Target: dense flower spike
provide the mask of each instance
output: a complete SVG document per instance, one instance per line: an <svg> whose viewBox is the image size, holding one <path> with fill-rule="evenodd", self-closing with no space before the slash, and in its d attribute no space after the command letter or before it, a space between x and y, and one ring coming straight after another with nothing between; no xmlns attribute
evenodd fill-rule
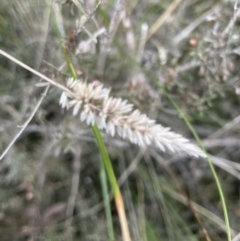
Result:
<svg viewBox="0 0 240 241"><path fill-rule="evenodd" d="M109 96L110 90L103 87L101 83L97 81L88 84L79 80L69 79L67 82L67 88L74 93L74 97L67 92L63 92L60 99L60 105L64 108L68 109L72 107L74 116L80 113L80 121L85 121L88 125L96 123L100 129L105 129L107 133L113 136L117 133L121 137L124 139L128 139L133 143L143 147L149 145L155 145L163 151L167 149L173 152L184 152L192 156L199 157L199 156L204 157L206 156L202 150L196 146L190 143L187 139L180 135L170 131L170 128L166 128L160 125L155 123L155 121L148 118L145 114L141 114L139 110L133 110L133 105L128 103L127 101L119 98L114 98Z"/></svg>

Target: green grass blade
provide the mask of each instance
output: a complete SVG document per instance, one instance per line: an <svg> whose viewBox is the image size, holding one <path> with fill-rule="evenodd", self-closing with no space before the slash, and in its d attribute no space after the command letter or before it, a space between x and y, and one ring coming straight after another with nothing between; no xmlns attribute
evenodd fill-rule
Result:
<svg viewBox="0 0 240 241"><path fill-rule="evenodd" d="M187 117L180 108L171 96L164 88L164 87L159 84L158 85L177 110L185 122L188 127L191 131L194 137L201 148L206 154L207 156L207 160L212 173L217 186L221 201L223 210L226 227L227 233L228 241L231 241L231 236L230 225L228 215L227 208L225 200L223 191L218 177L215 169L207 152L200 138L192 125L189 121Z"/></svg>
<svg viewBox="0 0 240 241"><path fill-rule="evenodd" d="M141 67L137 61L126 53L121 47L116 40L115 43L117 46L120 52L131 61L134 65L139 67L155 84L159 87L170 101L179 113L190 130L195 138L197 142L202 149L207 155L207 160L212 173L217 186L217 187L221 201L226 227L228 241L231 241L230 223L229 222L228 213L226 204L223 191L218 177L214 167L208 154L205 148L204 147L202 142L200 138L196 132L194 128L186 116L178 105L171 96L166 90L163 85L162 86L159 82L151 72Z"/></svg>
<svg viewBox="0 0 240 241"><path fill-rule="evenodd" d="M125 241L129 241L131 240L129 232L128 225L126 217L124 205L121 193L118 184L112 165L102 137L98 128L97 125L93 125L92 128L94 134L97 141L98 146L108 175L109 181L111 185L113 192L118 213L122 231L123 239Z"/></svg>
<svg viewBox="0 0 240 241"><path fill-rule="evenodd" d="M113 192L115 198L119 193L120 192L117 180L115 176L111 162L109 158L108 153L106 149L106 147L103 141L102 137L98 128L97 125L93 125L92 128L94 134L100 151L101 153L102 159L104 163L108 176Z"/></svg>
<svg viewBox="0 0 240 241"><path fill-rule="evenodd" d="M64 55L64 57L67 63L69 70L71 74L74 79L77 79L77 75L72 63L70 56L68 52L68 50L65 44L64 45L64 40L60 30L59 27L58 22L57 24L56 18L49 2L49 0L45 0L46 5L50 12L52 21L53 22L53 26L56 33L61 46L62 51Z"/></svg>
<svg viewBox="0 0 240 241"><path fill-rule="evenodd" d="M124 205L121 193L119 188L118 183L111 164L106 148L99 130L97 126L93 124L92 129L94 134L97 141L98 145L108 176L114 195L115 200L118 213L122 231L123 239L125 241L131 241L125 212ZM49 3L48 0L45 0L46 3L48 8L51 13L51 15L54 25L55 30L59 39L66 62L73 78L77 80L77 75L72 63L71 59L66 47L62 38L61 32L58 26L59 26L56 20L55 16Z"/></svg>
<svg viewBox="0 0 240 241"><path fill-rule="evenodd" d="M101 160L100 163L100 179L101 183L102 191L104 202L105 211L107 223L108 234L109 238L110 241L114 241L115 240L114 236L114 232L112 218L111 210L110 205L110 201L108 191L107 180L106 173L103 160Z"/></svg>

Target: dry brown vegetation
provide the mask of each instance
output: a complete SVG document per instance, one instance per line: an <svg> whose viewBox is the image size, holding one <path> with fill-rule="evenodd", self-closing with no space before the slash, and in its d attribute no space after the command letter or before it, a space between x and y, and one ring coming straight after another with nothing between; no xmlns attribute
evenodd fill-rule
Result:
<svg viewBox="0 0 240 241"><path fill-rule="evenodd" d="M224 192L229 215L232 237L234 241L238 240L240 213L239 203L240 155L240 119L239 115L240 93L239 71L240 61L240 34L239 30L240 4L237 0L170 0L137 0L127 1L103 0L100 5L95 0L69 1L54 1L52 10L66 49L77 72L78 77L90 83L94 80L99 80L112 90L112 95L118 98L126 99L151 118L196 143L191 133L178 112L161 89L160 85L166 89L190 121L201 138L214 164ZM99 175L99 152L90 128L58 105L61 92L58 88L49 87L46 92L46 96L42 96L43 88L35 85L43 80L1 55L0 56L0 153L2 153L35 109L36 113L24 130L0 162L0 241L21 240L87 240L108 240L108 234ZM179 240L212 240L223 241L227 240L226 230L218 191L207 162L203 159L197 159L181 154L163 153L153 147L144 150L118 137L112 137L103 133L106 145L122 190L132 241ZM49 10L44 1L18 0L0 1L0 48L9 54L58 83L64 85L70 75ZM121 232L114 203L111 207L113 219L115 239L121 240ZM76 2L80 3L89 18L82 28L83 15ZM42 97L42 102L39 108L35 108Z"/></svg>

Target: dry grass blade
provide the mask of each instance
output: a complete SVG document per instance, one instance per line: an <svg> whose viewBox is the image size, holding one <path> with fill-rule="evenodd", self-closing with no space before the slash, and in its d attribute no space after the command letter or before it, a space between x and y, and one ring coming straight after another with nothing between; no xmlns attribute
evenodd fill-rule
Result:
<svg viewBox="0 0 240 241"><path fill-rule="evenodd" d="M182 1L183 0L176 0L171 3L171 4L166 10L156 21L152 26L149 31L147 37L147 39L150 39L153 34L159 29L168 17L177 7Z"/></svg>
<svg viewBox="0 0 240 241"><path fill-rule="evenodd" d="M73 94L69 89L62 85L50 79L44 75L33 69L22 62L18 60L12 56L8 54L4 51L0 49L0 54L6 57L17 64L29 71L36 75L45 80L49 83L64 91L68 92L69 95Z"/></svg>
<svg viewBox="0 0 240 241"><path fill-rule="evenodd" d="M195 211L212 221L213 223L219 227L225 232L226 232L226 227L224 221L216 215L198 204L192 201L191 200L192 207ZM165 185L161 184L161 185L163 192L165 192L173 198L177 200L185 205L189 205L188 204L187 198L180 194L172 190L168 187ZM236 230L230 229L231 233L233 236L237 234Z"/></svg>
<svg viewBox="0 0 240 241"><path fill-rule="evenodd" d="M19 137L23 132L30 122L36 113L40 106L42 102L46 95L49 88L49 86L47 86L36 106L30 116L27 120L21 127L20 131L17 133L13 139L9 144L2 154L1 153L0 160L2 160L2 159L7 153Z"/></svg>
<svg viewBox="0 0 240 241"><path fill-rule="evenodd" d="M108 31L108 37L106 41L107 42L102 42L100 53L98 61L98 72L101 77L104 73L107 56L110 48L114 39L116 32L121 21L122 20L125 13L125 0L117 0L115 7L115 9L111 19L110 24Z"/></svg>
<svg viewBox="0 0 240 241"><path fill-rule="evenodd" d="M88 15L87 14L84 9L81 5L81 3L77 0L72 0L72 1L80 10L84 15Z"/></svg>
<svg viewBox="0 0 240 241"><path fill-rule="evenodd" d="M207 16L208 16L215 11L216 7L214 7L202 15L200 17L196 19L190 24L185 28L178 34L174 37L172 41L173 45L177 45L178 44L189 36L198 26L206 20Z"/></svg>

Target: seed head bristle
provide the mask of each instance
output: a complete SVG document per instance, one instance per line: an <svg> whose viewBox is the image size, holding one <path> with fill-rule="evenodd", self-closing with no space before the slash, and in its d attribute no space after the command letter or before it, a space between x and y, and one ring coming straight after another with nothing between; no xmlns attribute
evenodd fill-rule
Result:
<svg viewBox="0 0 240 241"><path fill-rule="evenodd" d="M133 105L128 103L127 101L120 98L114 98L109 96L111 90L104 87L98 80L88 84L79 80L75 80L71 78L67 82L67 87L74 95L74 97L67 92L63 92L60 98L60 104L62 108L72 108L73 112L73 115L78 115L80 111L80 120L85 121L88 125L96 123L100 129L104 129L109 134L113 137L116 133L121 137L128 140L133 143L143 147L150 145L154 145L165 152L167 148L172 152L184 152L195 157L206 157L205 153L199 148L193 144L192 144L185 138L179 134L170 131L170 128L155 123L155 121L148 118L145 114L141 114L139 110L133 110Z"/></svg>

